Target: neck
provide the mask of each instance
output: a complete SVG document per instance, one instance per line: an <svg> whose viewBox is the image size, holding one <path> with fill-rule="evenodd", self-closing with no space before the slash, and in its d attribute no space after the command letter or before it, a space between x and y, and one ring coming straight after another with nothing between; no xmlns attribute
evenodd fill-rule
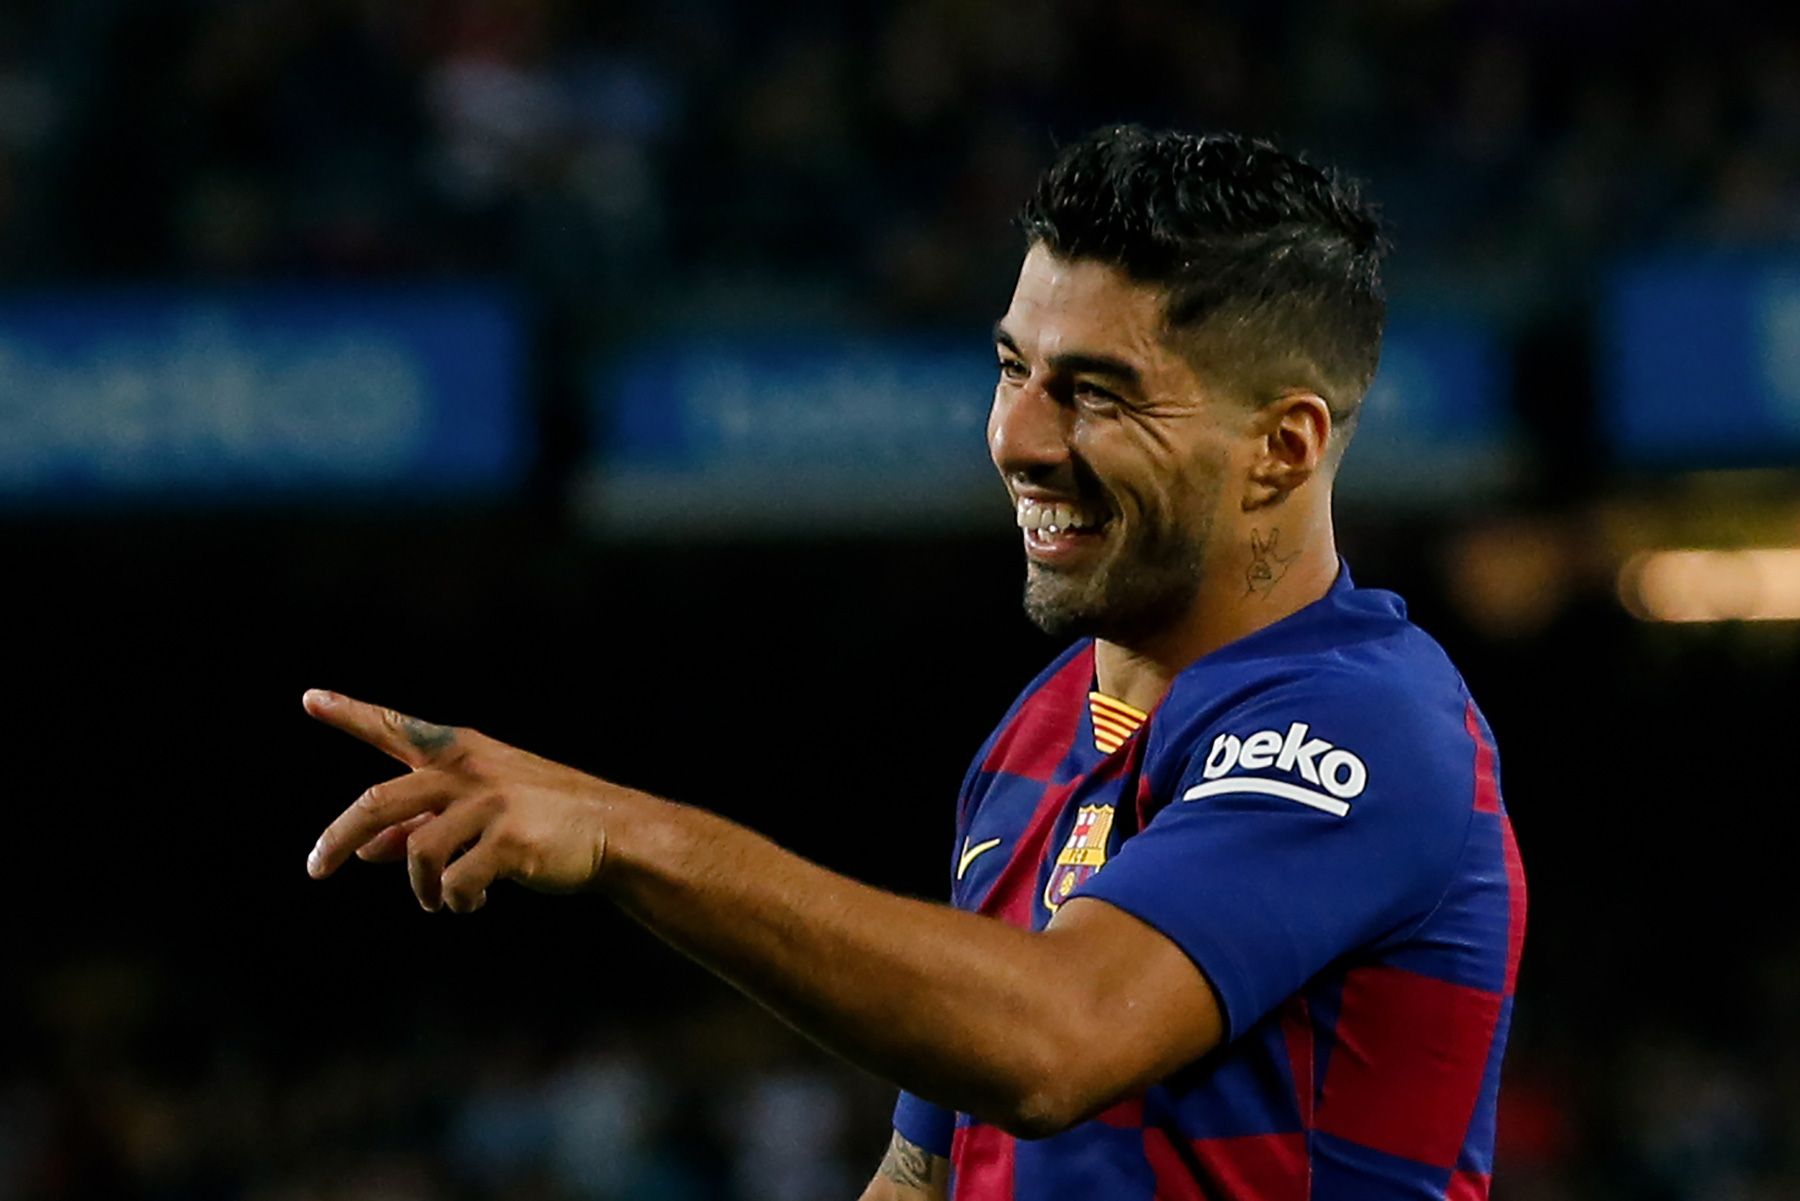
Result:
<svg viewBox="0 0 1800 1201"><path fill-rule="evenodd" d="M1308 529L1305 522L1287 523L1278 518L1249 524L1208 570L1192 604L1182 618L1145 636L1127 641L1096 640L1096 680L1099 691L1146 711L1153 710L1176 675L1203 656L1282 619L1326 595L1336 576L1339 562L1328 512Z"/></svg>

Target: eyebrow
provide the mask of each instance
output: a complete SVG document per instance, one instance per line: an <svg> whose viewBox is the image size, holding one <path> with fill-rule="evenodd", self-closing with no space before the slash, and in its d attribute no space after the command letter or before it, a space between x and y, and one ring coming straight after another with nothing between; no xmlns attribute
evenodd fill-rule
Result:
<svg viewBox="0 0 1800 1201"><path fill-rule="evenodd" d="M1132 386L1141 385L1141 372L1136 366L1124 360L1111 356L1087 352L1071 351L1050 356L1047 362L1052 369L1067 374L1086 374L1106 376ZM1017 343L999 320L993 328L993 342L1024 358Z"/></svg>

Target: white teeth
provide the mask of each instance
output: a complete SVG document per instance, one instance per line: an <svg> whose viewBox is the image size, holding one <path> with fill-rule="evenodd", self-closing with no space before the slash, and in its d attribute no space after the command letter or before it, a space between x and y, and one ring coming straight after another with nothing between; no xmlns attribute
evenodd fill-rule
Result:
<svg viewBox="0 0 1800 1201"><path fill-rule="evenodd" d="M1043 502L1031 499L1019 499L1016 509L1016 524L1023 529L1040 531L1052 536L1072 528L1091 526L1099 523L1084 510L1068 504Z"/></svg>

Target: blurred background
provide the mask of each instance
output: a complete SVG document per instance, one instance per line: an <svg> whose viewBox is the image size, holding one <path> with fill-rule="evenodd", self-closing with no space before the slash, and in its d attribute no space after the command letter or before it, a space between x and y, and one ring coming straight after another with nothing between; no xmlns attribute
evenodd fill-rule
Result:
<svg viewBox="0 0 1800 1201"><path fill-rule="evenodd" d="M321 886L301 866L318 828L390 765L302 717L300 691L324 685L489 733L619 780L718 809L843 872L918 896L944 896L953 796L969 754L1054 647L1020 617L1018 541L979 437L993 372L986 327L1003 310L1021 249L1010 216L1060 140L1115 119L1260 132L1365 177L1394 226L1391 335L1342 488L1341 538L1360 582L1398 589L1461 666L1495 727L1534 902L1501 1113L1496 1198L1800 1198L1800 938L1790 880L1800 593L1800 20L1792 7L1452 0L1065 0L581 3L557 0L5 0L0 13L0 509L7 686L1 704L0 1199L843 1201L857 1194L884 1147L890 1089L815 1051L596 902L502 893L473 919L421 914L397 873L358 866Z"/></svg>

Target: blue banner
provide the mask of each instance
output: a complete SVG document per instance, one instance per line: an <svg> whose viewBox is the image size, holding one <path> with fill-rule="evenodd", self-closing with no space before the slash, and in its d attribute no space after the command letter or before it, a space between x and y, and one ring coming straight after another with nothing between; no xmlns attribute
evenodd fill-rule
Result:
<svg viewBox="0 0 1800 1201"><path fill-rule="evenodd" d="M33 505L121 500L228 501L274 496L313 497L345 492L432 495L508 488L520 482L529 466L532 434L523 391L521 330L510 303L487 291L319 287L202 293L169 289L98 292L67 291L0 296L0 498Z"/></svg>
<svg viewBox="0 0 1800 1201"><path fill-rule="evenodd" d="M1628 465L1679 468L1790 465L1800 462L1800 261L1747 261L1721 257L1643 263L1620 272L1614 280L1601 329L1601 408L1604 427L1622 459Z"/></svg>
<svg viewBox="0 0 1800 1201"><path fill-rule="evenodd" d="M598 523L611 532L940 527L1007 512L1004 493L987 458L984 431L996 373L993 352L978 342L924 337L844 340L816 335L698 339L652 346L594 371L589 385L600 450L587 493Z"/></svg>

